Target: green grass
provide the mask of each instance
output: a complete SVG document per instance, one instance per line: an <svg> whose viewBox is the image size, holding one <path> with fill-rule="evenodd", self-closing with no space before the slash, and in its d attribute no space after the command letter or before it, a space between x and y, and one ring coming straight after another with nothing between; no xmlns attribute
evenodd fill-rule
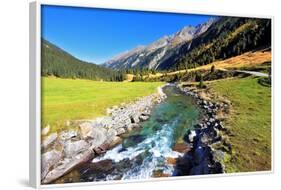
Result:
<svg viewBox="0 0 281 190"><path fill-rule="evenodd" d="M232 102L232 110L229 117L226 122L226 126L228 126L231 133L229 137L230 142L233 148L233 152L231 157L228 155L225 161L227 172L241 172L254 171L271 170L271 87L267 87L263 86L258 83L258 78L250 77L242 79L228 79L208 84L214 91L224 96Z"/></svg>
<svg viewBox="0 0 281 190"><path fill-rule="evenodd" d="M118 105L124 102L129 102L134 100L138 97L145 96L156 92L156 88L163 83L127 82L99 82L88 80L74 79L65 79L46 77L42 77L42 126L51 125L51 131L57 131L62 129L65 127L64 123L68 120L92 119L106 114L106 108L114 105Z"/></svg>

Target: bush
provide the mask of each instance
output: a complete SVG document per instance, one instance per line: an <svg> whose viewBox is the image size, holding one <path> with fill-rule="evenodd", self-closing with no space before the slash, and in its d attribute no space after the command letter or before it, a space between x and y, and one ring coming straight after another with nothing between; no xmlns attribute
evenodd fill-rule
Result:
<svg viewBox="0 0 281 190"><path fill-rule="evenodd" d="M215 70L215 66L213 64L211 68L211 72L212 74Z"/></svg>
<svg viewBox="0 0 281 190"><path fill-rule="evenodd" d="M202 74L200 74L200 79L198 87L201 88L206 88L206 85L204 83Z"/></svg>

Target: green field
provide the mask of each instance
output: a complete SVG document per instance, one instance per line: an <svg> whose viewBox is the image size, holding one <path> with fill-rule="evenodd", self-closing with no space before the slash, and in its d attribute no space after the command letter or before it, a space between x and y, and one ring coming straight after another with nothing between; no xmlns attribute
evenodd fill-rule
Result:
<svg viewBox="0 0 281 190"><path fill-rule="evenodd" d="M114 105L119 105L120 103L132 101L139 97L148 95L156 92L156 88L164 83L154 83L136 82L132 83L128 82L98 82L89 80L73 79L63 79L51 77L42 77L42 126L51 125L51 130L56 131L64 128L64 123L68 120L91 119L100 116L105 115L107 108Z"/></svg>
<svg viewBox="0 0 281 190"><path fill-rule="evenodd" d="M233 149L233 155L225 160L226 168L227 172L245 172L252 171L271 170L271 88L263 86L258 83L258 78L252 77L241 79L227 79L212 83L208 85L217 93L226 97L232 102L232 110L229 117L226 122L226 126L228 126L231 133L229 139Z"/></svg>

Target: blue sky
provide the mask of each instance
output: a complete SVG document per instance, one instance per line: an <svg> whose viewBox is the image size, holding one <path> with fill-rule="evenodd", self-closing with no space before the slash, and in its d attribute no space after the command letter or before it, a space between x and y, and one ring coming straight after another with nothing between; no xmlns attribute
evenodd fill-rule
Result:
<svg viewBox="0 0 281 190"><path fill-rule="evenodd" d="M56 6L50 6L44 5L42 8L42 37L51 42L78 58L82 60L99 64L108 60L119 53L132 49L139 45L146 45L166 35L169 35L175 33L183 27L189 25L196 25L200 23L205 22L210 18L209 16L181 14L161 13L136 11L132 11L105 9L83 8Z"/></svg>

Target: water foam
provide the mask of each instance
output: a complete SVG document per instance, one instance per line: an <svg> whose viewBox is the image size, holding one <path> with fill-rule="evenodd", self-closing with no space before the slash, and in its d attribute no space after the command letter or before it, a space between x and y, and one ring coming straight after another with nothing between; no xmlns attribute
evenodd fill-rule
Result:
<svg viewBox="0 0 281 190"><path fill-rule="evenodd" d="M117 146L111 150L107 151L103 156L95 158L92 162L98 162L102 160L110 159L117 163L125 159L131 160L138 156L146 151L150 154L142 160L142 164L138 165L137 167L131 168L122 176L122 179L145 179L149 178L153 175L153 171L157 170L161 170L164 174L172 174L173 170L173 166L165 162L168 157L172 158L176 158L183 155L182 154L172 150L173 137L174 129L178 123L178 118L169 124L164 124L159 131L155 133L150 135L143 141L134 146L128 148L122 151L122 145ZM112 176L108 176L108 180L112 178Z"/></svg>

